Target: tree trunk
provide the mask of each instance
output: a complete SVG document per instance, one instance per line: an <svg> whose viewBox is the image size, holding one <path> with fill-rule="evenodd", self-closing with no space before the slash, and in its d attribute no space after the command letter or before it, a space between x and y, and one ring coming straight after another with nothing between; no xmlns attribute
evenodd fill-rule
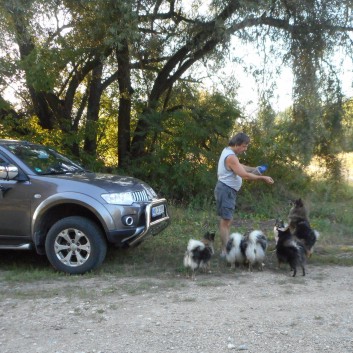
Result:
<svg viewBox="0 0 353 353"><path fill-rule="evenodd" d="M12 7L14 8L9 9L9 13L12 17L15 27L17 43L18 44L21 60L25 60L33 51L35 47L34 41L27 29L26 23L25 16L22 11L16 7ZM38 116L41 127L45 129L52 129L54 126L54 118L52 113L49 107L45 97L45 93L41 92L37 92L33 86L28 78L28 73L29 72L25 71L25 75L27 84L31 98L35 114Z"/></svg>
<svg viewBox="0 0 353 353"><path fill-rule="evenodd" d="M226 7L220 12L214 20L208 22L200 29L197 25L195 26L196 34L192 37L178 50L167 61L164 66L159 72L153 86L145 112L139 118L132 141L131 150L132 158L138 158L144 154L146 139L150 128L148 120L148 115L155 110L161 97L167 90L171 89L176 81L196 62L215 49L216 45L225 40L230 33L227 34L222 24L226 22L236 11L240 6L240 1L233 0L228 2ZM256 21L252 24L252 18L248 21L244 21L243 25L247 24L254 25ZM235 26L232 30L234 32Z"/></svg>
<svg viewBox="0 0 353 353"><path fill-rule="evenodd" d="M102 95L101 82L103 67L102 63L94 68L92 72L92 76L90 84L88 101L87 108L87 118L86 123L85 130L84 151L91 156L96 157L97 147L97 124L99 116L99 111L101 95Z"/></svg>
<svg viewBox="0 0 353 353"><path fill-rule="evenodd" d="M131 76L129 56L129 49L127 41L124 40L121 48L116 51L118 66L118 81L120 94L119 99L118 126L118 166L124 168L128 164L130 157L130 149L131 129L130 125L131 117L131 96L133 92L131 85Z"/></svg>

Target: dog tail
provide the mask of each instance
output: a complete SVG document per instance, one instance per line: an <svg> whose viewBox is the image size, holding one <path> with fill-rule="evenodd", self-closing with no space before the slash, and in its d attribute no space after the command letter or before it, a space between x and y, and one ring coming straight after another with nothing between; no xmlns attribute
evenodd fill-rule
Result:
<svg viewBox="0 0 353 353"><path fill-rule="evenodd" d="M308 242L307 256L310 258L314 251L314 246L316 243L316 242L320 236L320 234L317 230L313 229L310 234L310 238Z"/></svg>
<svg viewBox="0 0 353 353"><path fill-rule="evenodd" d="M243 239L243 235L239 233L232 233L226 247L227 252L226 254L226 258L229 263L243 263L244 259L244 257L241 251L241 246Z"/></svg>
<svg viewBox="0 0 353 353"><path fill-rule="evenodd" d="M267 239L264 233L260 230L255 230L251 232L249 236L249 239L252 243L259 244L263 250L264 251L266 251L267 247Z"/></svg>
<svg viewBox="0 0 353 353"><path fill-rule="evenodd" d="M187 247L187 251L191 252L198 248L200 249L198 250L203 250L205 248L205 244L202 242L198 240L192 239L190 239Z"/></svg>
<svg viewBox="0 0 353 353"><path fill-rule="evenodd" d="M233 233L232 233L229 238L233 240L233 243L234 247L239 248L242 240L243 238L242 234L238 233L239 232Z"/></svg>
<svg viewBox="0 0 353 353"><path fill-rule="evenodd" d="M266 238L264 234L261 230L254 230L250 232L249 237L250 241L255 242L259 240L259 239L263 239Z"/></svg>
<svg viewBox="0 0 353 353"><path fill-rule="evenodd" d="M194 261L193 257L194 253L205 248L205 244L202 242L198 240L190 239L188 243L187 249L185 252L183 260L184 266L184 267L188 268L188 267L194 270L198 267L198 263Z"/></svg>

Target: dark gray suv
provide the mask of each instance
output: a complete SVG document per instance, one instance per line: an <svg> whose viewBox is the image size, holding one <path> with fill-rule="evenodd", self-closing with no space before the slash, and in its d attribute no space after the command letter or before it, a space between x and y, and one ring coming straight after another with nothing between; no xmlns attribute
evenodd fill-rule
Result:
<svg viewBox="0 0 353 353"><path fill-rule="evenodd" d="M106 174L98 174L87 171L79 165L51 148L23 141L7 140L0 140L0 251L7 249L25 250L34 248L39 254L46 255L53 267L60 271L72 274L81 274L99 267L105 258L108 243L121 247L138 245L149 236L158 234L170 224L166 199L158 198L152 187L140 180L130 177Z"/></svg>

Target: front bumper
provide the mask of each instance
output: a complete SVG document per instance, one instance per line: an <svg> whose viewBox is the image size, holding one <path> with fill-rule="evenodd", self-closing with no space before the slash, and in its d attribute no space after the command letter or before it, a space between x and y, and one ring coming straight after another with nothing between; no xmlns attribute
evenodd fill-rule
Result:
<svg viewBox="0 0 353 353"><path fill-rule="evenodd" d="M170 217L168 212L167 201L164 199L159 199L152 202L145 207L145 225L136 228L128 232L128 234L126 230L119 230L111 231L108 235L108 240L118 246L135 246L139 244L150 236L156 235L164 230L170 223ZM152 216L152 209L156 207L163 205L164 207L164 212L156 216Z"/></svg>

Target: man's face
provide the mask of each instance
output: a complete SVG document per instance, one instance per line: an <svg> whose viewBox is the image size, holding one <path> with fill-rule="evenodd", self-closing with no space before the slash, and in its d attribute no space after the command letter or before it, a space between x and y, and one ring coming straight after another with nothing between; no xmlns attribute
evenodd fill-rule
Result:
<svg viewBox="0 0 353 353"><path fill-rule="evenodd" d="M244 143L243 144L235 146L235 150L236 154L240 154L246 151L248 147L248 144Z"/></svg>

